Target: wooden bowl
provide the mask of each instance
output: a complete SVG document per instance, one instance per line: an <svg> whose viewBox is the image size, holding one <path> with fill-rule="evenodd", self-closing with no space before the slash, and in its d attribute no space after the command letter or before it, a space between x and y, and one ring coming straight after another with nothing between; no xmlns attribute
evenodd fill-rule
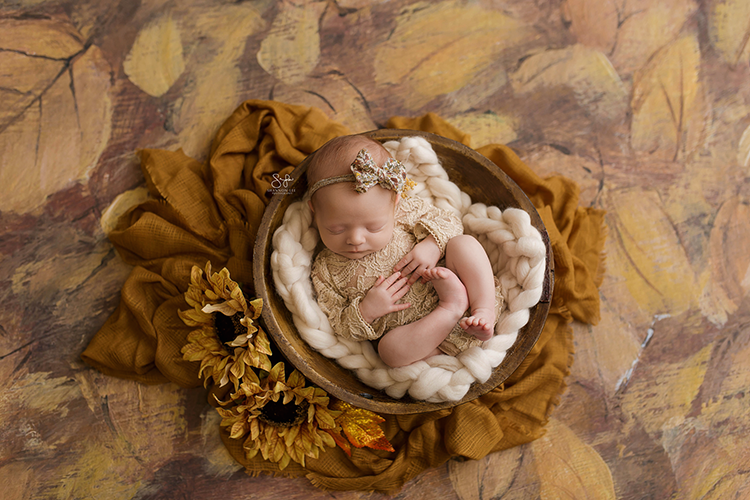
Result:
<svg viewBox="0 0 750 500"><path fill-rule="evenodd" d="M314 350L301 338L281 297L276 293L270 264L273 234L281 224L285 210L292 203L301 199L307 188L305 173L309 157L293 171L291 183L285 186L284 192L273 196L265 211L257 236L254 249L254 279L255 293L264 300L262 323L277 348L308 380L327 391L331 395L355 406L383 414L412 414L447 408L476 399L504 382L519 365L537 341L548 314L554 279L553 260L547 232L536 210L519 186L492 162L475 151L455 141L422 131L382 129L362 134L384 143L410 136L423 136L432 146L450 178L476 202L497 206L503 210L509 207L521 208L530 214L532 224L540 231L547 250L547 269L541 301L531 309L529 322L521 329L515 343L507 352L505 358L485 383L474 383L462 400L431 403L415 400L407 396L398 400L364 384L350 371Z"/></svg>

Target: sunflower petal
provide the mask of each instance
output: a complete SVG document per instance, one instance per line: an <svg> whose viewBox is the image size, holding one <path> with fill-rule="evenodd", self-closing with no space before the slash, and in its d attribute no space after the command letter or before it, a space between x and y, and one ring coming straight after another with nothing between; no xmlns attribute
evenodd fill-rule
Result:
<svg viewBox="0 0 750 500"><path fill-rule="evenodd" d="M279 470L283 470L287 467L290 462L291 456L290 458L289 454L284 451L283 455L279 461Z"/></svg>
<svg viewBox="0 0 750 500"><path fill-rule="evenodd" d="M254 458L257 454L259 450L260 449L254 448L245 448L246 457L249 459L250 459Z"/></svg>
<svg viewBox="0 0 750 500"><path fill-rule="evenodd" d="M241 347L245 345L248 341L248 335L246 334L240 334L231 342L229 344L230 346L235 347Z"/></svg>
<svg viewBox="0 0 750 500"><path fill-rule="evenodd" d="M236 362L231 365L230 371L237 379L242 378L245 373L245 369L246 365L240 362Z"/></svg>
<svg viewBox="0 0 750 500"><path fill-rule="evenodd" d="M270 453L271 451L271 461L275 462L279 462L282 458L286 452L285 446L283 441L276 433L269 442L271 445Z"/></svg>
<svg viewBox="0 0 750 500"><path fill-rule="evenodd" d="M240 287L235 282L230 288L231 290L230 295L231 299L242 305L242 310L244 310L244 306L246 302L244 296Z"/></svg>
<svg viewBox="0 0 750 500"><path fill-rule="evenodd" d="M227 302L223 302L218 304L208 304L201 310L205 313L221 312L223 314L230 317L234 315L237 311Z"/></svg>
<svg viewBox="0 0 750 500"><path fill-rule="evenodd" d="M300 427L298 424L297 426L293 426L286 429L284 435L284 441L286 446L288 447L292 446L295 441L300 433Z"/></svg>
<svg viewBox="0 0 750 500"><path fill-rule="evenodd" d="M269 373L267 379L270 383L275 383L279 381L284 381L285 379L284 362L280 362L273 366Z"/></svg>
<svg viewBox="0 0 750 500"><path fill-rule="evenodd" d="M272 355L271 345L266 333L261 329L260 329L256 335L253 343L255 348L260 352L267 355Z"/></svg>
<svg viewBox="0 0 750 500"><path fill-rule="evenodd" d="M229 374L228 376L229 370L225 369L223 375L219 381L219 386L222 387L229 383ZM229 367L230 366L226 367L229 368Z"/></svg>
<svg viewBox="0 0 750 500"><path fill-rule="evenodd" d="M298 370L294 370L290 375L287 381L287 385L293 388L303 388L305 384L305 378Z"/></svg>
<svg viewBox="0 0 750 500"><path fill-rule="evenodd" d="M260 427L259 422L257 419L253 419L250 423L250 435L253 440L257 440L260 434Z"/></svg>
<svg viewBox="0 0 750 500"><path fill-rule="evenodd" d="M252 320L256 319L261 315L263 303L263 299L261 298L257 298L255 299L250 301L250 304L249 304L253 311L253 313Z"/></svg>
<svg viewBox="0 0 750 500"><path fill-rule="evenodd" d="M203 270L198 267L197 265L193 265L191 269L191 283L196 284L200 283L202 280L203 274Z"/></svg>

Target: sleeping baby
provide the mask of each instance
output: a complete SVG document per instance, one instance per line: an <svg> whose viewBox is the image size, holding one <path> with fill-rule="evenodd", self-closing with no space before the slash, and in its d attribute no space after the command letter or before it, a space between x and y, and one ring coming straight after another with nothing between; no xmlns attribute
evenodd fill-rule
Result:
<svg viewBox="0 0 750 500"><path fill-rule="evenodd" d="M307 195L315 226L325 247L317 254L312 269L312 280L318 303L327 316L335 333L347 339L376 341L379 356L390 367L399 367L439 354L455 355L492 337L503 300L488 258L482 246L473 236L464 235L461 221L451 213L435 207L417 197L408 197L404 192L411 187L404 166L393 158L380 143L361 135L334 138L314 153L307 170L309 188Z"/></svg>

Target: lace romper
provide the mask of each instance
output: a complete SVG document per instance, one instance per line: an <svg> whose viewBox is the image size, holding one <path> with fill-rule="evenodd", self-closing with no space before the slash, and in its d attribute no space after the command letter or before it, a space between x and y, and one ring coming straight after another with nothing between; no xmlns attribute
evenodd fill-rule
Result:
<svg viewBox="0 0 750 500"><path fill-rule="evenodd" d="M409 197L401 200L398 206L393 236L389 244L381 250L359 259L349 259L324 249L315 258L311 275L319 306L327 315L335 333L345 338L358 341L378 339L391 329L416 321L433 311L438 306L438 296L432 284L419 281L415 282L401 301L413 304L409 308L384 315L370 324L363 319L359 310L359 304L380 275L390 276L396 263L419 242L430 234L434 235L443 255L447 241L463 232L463 226L460 220L451 213L435 207L417 197ZM438 348L446 354L455 355L468 348L483 343L457 325ZM498 317L503 299L496 279L496 312Z"/></svg>

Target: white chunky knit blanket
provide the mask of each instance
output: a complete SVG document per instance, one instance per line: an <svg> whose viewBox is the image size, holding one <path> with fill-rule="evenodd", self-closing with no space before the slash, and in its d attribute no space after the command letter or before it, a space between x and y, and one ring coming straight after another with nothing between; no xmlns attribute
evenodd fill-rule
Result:
<svg viewBox="0 0 750 500"><path fill-rule="evenodd" d="M430 402L456 401L462 399L473 382L485 382L504 358L507 350L515 343L519 331L530 319L529 309L538 303L542 293L546 267L546 249L538 230L532 226L527 212L514 208L501 209L479 203L472 204L470 197L448 178L429 142L420 137L409 137L383 144L391 154L405 165L409 176L417 185L412 194L427 199L436 206L453 212L462 218L466 234L473 234L482 244L490 258L495 275L499 278L505 299L505 308L498 319L494 337L479 347L472 347L456 356L440 355L399 368L389 368L380 358L370 342L350 341L334 334L327 318L315 301L310 275L314 249L318 242L318 231L311 227L312 215L306 201L295 202L288 207L281 226L274 232L271 262L275 287L293 316L295 326L303 339L316 350L354 372L367 385L386 392L389 396L398 399L409 393L413 398Z"/></svg>

